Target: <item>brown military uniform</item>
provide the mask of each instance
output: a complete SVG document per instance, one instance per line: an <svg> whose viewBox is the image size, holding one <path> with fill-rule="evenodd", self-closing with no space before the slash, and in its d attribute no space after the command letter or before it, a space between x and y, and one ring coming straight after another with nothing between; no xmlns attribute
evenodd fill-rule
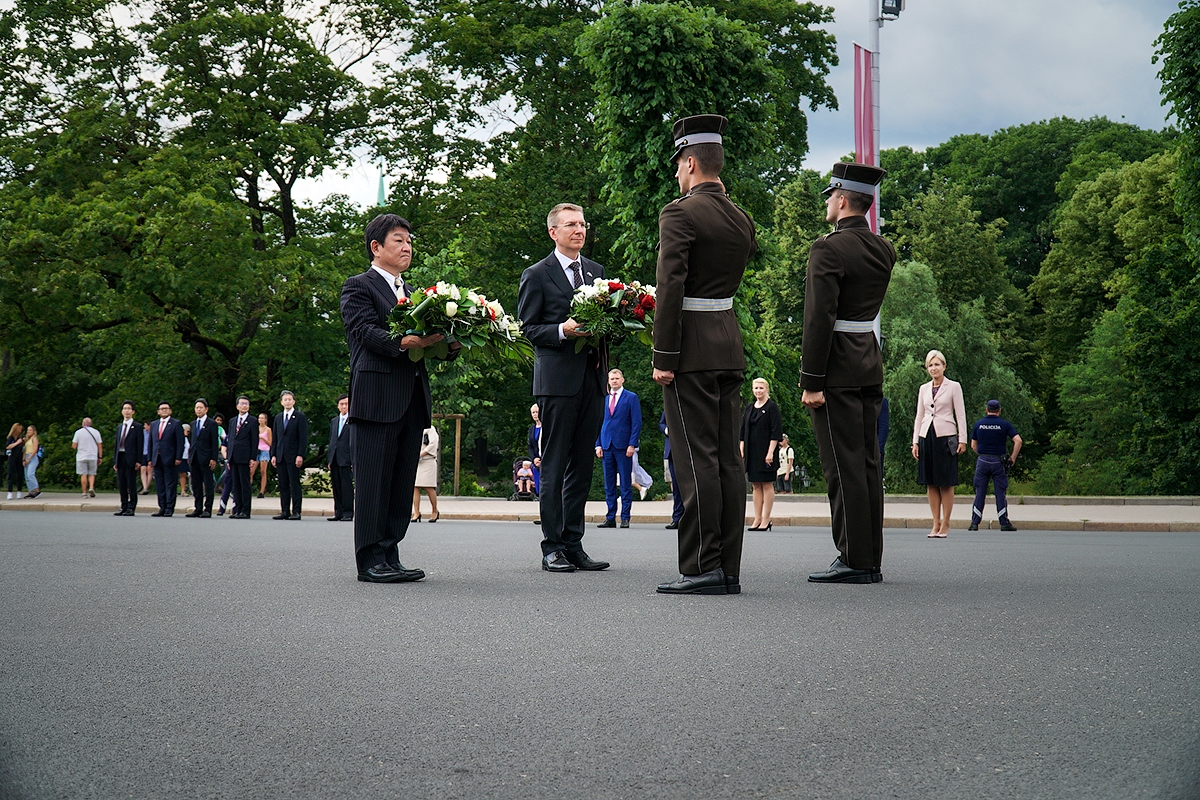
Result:
<svg viewBox="0 0 1200 800"><path fill-rule="evenodd" d="M738 447L740 395L745 365L741 335L734 310L684 310L684 299L715 300L732 298L739 288L747 262L757 249L754 223L746 212L730 201L720 183L712 182L695 185L687 195L670 203L661 211L653 363L656 369L675 371L675 380L663 389L665 414L684 512L679 522L679 558L681 575L697 575L722 567L727 576L739 576L745 516L745 479Z"/></svg>
<svg viewBox="0 0 1200 800"><path fill-rule="evenodd" d="M882 396L883 371L881 351L873 331L835 331L835 324L849 322L869 323L879 313L897 255L891 243L871 231L864 216L853 216L841 219L833 232L814 241L809 254L803 328L801 389L825 393L826 404L810 412L830 498L834 542L844 564L854 569L877 569L881 566L882 548L883 495L876 427Z"/></svg>

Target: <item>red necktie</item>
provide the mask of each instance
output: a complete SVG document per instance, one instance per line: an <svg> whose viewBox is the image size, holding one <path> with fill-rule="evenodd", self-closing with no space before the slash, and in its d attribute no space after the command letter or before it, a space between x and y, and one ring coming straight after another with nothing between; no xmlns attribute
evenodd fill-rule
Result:
<svg viewBox="0 0 1200 800"><path fill-rule="evenodd" d="M158 439L161 440L166 421L164 419L160 424L160 428L158 434Z"/></svg>
<svg viewBox="0 0 1200 800"><path fill-rule="evenodd" d="M613 392L610 397L609 408L609 415L611 416L615 410L615 406L617 398L617 393Z"/></svg>
<svg viewBox="0 0 1200 800"><path fill-rule="evenodd" d="M129 425L127 422L122 428L122 433L118 449L123 449L124 442L127 435Z"/></svg>

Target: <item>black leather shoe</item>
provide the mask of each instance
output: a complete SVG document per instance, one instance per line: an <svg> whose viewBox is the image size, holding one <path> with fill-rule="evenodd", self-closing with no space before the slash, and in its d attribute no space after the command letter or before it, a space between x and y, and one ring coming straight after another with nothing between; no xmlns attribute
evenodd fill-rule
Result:
<svg viewBox="0 0 1200 800"><path fill-rule="evenodd" d="M206 511L200 514L200 518L204 518L207 519L212 517L212 515L211 511Z"/></svg>
<svg viewBox="0 0 1200 800"><path fill-rule="evenodd" d="M810 574L808 578L808 582L851 583L870 583L874 582L871 569L852 569L841 562L839 555L826 571Z"/></svg>
<svg viewBox="0 0 1200 800"><path fill-rule="evenodd" d="M1010 523L1002 523L1000 527L1000 531L1010 532L1014 532L1018 530L1017 528Z"/></svg>
<svg viewBox="0 0 1200 800"><path fill-rule="evenodd" d="M401 572L386 564L378 564L358 574L358 580L364 582L372 582L383 583L400 582L402 578Z"/></svg>
<svg viewBox="0 0 1200 800"><path fill-rule="evenodd" d="M732 576L726 575L726 586L728 594L740 594L741 590L740 581L738 576Z"/></svg>
<svg viewBox="0 0 1200 800"><path fill-rule="evenodd" d="M589 557L585 552L581 551L575 553L563 551L566 558L576 569L587 571L597 571L609 568L610 562L596 561Z"/></svg>
<svg viewBox="0 0 1200 800"><path fill-rule="evenodd" d="M172 511L168 511L163 514L164 517L173 517L174 512Z"/></svg>
<svg viewBox="0 0 1200 800"><path fill-rule="evenodd" d="M968 527L968 531L978 531L979 527L977 523L971 523Z"/></svg>
<svg viewBox="0 0 1200 800"><path fill-rule="evenodd" d="M351 516L343 516L340 521L349 522L353 522L354 518L353 515L349 515Z"/></svg>
<svg viewBox="0 0 1200 800"><path fill-rule="evenodd" d="M545 571L558 572L574 572L577 568L574 564L569 561L563 551L556 551L543 557L542 562L542 568Z"/></svg>
<svg viewBox="0 0 1200 800"><path fill-rule="evenodd" d="M224 507L220 507L217 513L217 516L224 516L226 512L226 508Z"/></svg>
<svg viewBox="0 0 1200 800"><path fill-rule="evenodd" d="M668 524L664 526L665 529L672 530L678 529L679 526L678 521L673 521Z"/></svg>
<svg viewBox="0 0 1200 800"><path fill-rule="evenodd" d="M400 574L399 582L407 582L418 581L426 577L425 573L419 569L408 569L398 562L388 566Z"/></svg>
<svg viewBox="0 0 1200 800"><path fill-rule="evenodd" d="M185 517L190 518L197 518L201 516L202 512L197 511L193 511L184 515Z"/></svg>
<svg viewBox="0 0 1200 800"><path fill-rule="evenodd" d="M279 514L272 517L273 520L288 520L291 516L288 514Z"/></svg>
<svg viewBox="0 0 1200 800"><path fill-rule="evenodd" d="M620 528L625 529L629 528L631 523L627 520L622 520L620 524Z"/></svg>
<svg viewBox="0 0 1200 800"><path fill-rule="evenodd" d="M714 570L694 576L680 575L679 579L673 582L661 584L657 588L657 593L674 594L703 594L710 595L719 594L723 595L728 593L726 578L722 569L718 567Z"/></svg>
<svg viewBox="0 0 1200 800"><path fill-rule="evenodd" d="M615 520L610 519L606 519L605 521L596 525L597 528L617 528Z"/></svg>
<svg viewBox="0 0 1200 800"><path fill-rule="evenodd" d="M880 568L871 568L871 582L876 583L883 582L882 574Z"/></svg>
<svg viewBox="0 0 1200 800"><path fill-rule="evenodd" d="M287 518L291 520L300 520L302 519L302 515L298 513L294 514L292 514L288 517Z"/></svg>
<svg viewBox="0 0 1200 800"><path fill-rule="evenodd" d="M161 517L165 516L165 513L161 510L160 510L151 514L152 517Z"/></svg>
<svg viewBox="0 0 1200 800"><path fill-rule="evenodd" d="M116 512L115 511L114 516L125 516L127 515L125 510L121 510L121 511Z"/></svg>
<svg viewBox="0 0 1200 800"><path fill-rule="evenodd" d="M234 513L229 518L231 519L246 520L251 518L249 514L244 513L238 514L240 513Z"/></svg>
<svg viewBox="0 0 1200 800"><path fill-rule="evenodd" d="M341 517L339 516L334 516L332 517L326 518L327 521L334 522L341 521Z"/></svg>

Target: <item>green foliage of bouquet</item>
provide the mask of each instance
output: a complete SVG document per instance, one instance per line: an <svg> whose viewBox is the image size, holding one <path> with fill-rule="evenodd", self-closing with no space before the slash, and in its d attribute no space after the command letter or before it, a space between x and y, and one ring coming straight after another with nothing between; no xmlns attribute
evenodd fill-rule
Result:
<svg viewBox="0 0 1200 800"><path fill-rule="evenodd" d="M458 342L464 351L476 350L485 358L532 362L534 357L533 345L522 335L520 321L506 313L499 301L488 298L476 289L461 289L455 285L440 281L411 298L401 298L390 314L390 334L395 340L411 334L423 337L438 334L445 336L443 340L427 348L411 348L406 351L410 359L415 362L424 358L445 359L449 356L451 344Z"/></svg>
<svg viewBox="0 0 1200 800"><path fill-rule="evenodd" d="M617 344L630 334L643 344L652 346L652 330L655 305L655 287L637 282L625 283L598 277L591 285L586 284L575 289L572 299L571 315L589 335L577 338L575 348L578 353L586 346L598 346L602 338L607 337L611 344Z"/></svg>

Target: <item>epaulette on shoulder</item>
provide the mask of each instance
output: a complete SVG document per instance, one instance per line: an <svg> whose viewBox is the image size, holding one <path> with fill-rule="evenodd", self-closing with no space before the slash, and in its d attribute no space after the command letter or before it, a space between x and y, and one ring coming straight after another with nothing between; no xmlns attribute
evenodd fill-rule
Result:
<svg viewBox="0 0 1200 800"><path fill-rule="evenodd" d="M685 200L692 196L690 193L677 198L669 203L669 205L673 205L682 203Z"/></svg>

